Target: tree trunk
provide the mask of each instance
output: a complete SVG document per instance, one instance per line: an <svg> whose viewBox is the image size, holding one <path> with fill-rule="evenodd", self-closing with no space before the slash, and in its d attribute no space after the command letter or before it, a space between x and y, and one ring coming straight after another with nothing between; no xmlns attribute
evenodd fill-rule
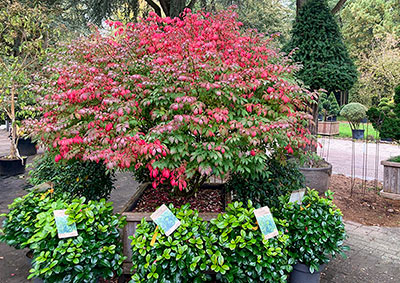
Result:
<svg viewBox="0 0 400 283"><path fill-rule="evenodd" d="M16 144L17 140L17 136L16 131L17 131L16 127L15 114L15 89L13 85L11 88L11 113L10 111L11 117L11 127L12 131L10 153L10 158L12 159L16 159L17 157L17 148Z"/></svg>
<svg viewBox="0 0 400 283"><path fill-rule="evenodd" d="M186 1L184 0L171 0L170 2L169 15L171 18L178 17L182 13L186 6Z"/></svg>

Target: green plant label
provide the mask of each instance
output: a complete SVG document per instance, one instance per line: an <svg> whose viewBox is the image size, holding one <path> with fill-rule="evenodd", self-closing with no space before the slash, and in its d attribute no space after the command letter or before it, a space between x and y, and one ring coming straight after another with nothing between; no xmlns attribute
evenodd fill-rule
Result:
<svg viewBox="0 0 400 283"><path fill-rule="evenodd" d="M153 221L163 230L166 236L168 236L174 232L180 225L181 223L175 216L168 208L164 203L160 208L159 208L150 216Z"/></svg>
<svg viewBox="0 0 400 283"><path fill-rule="evenodd" d="M302 200L304 196L305 192L305 189L300 189L302 190L297 190L292 192L290 197L289 202L293 203L302 204Z"/></svg>
<svg viewBox="0 0 400 283"><path fill-rule="evenodd" d="M268 207L266 206L255 210L254 209L254 213L256 217L258 224L259 227L265 239L268 239L274 237L278 235L278 231L272 215Z"/></svg>
<svg viewBox="0 0 400 283"><path fill-rule="evenodd" d="M75 223L68 225L68 215L66 215L65 210L55 210L54 212L54 216L56 224L59 239L60 238L66 238L78 236L77 228L76 227Z"/></svg>

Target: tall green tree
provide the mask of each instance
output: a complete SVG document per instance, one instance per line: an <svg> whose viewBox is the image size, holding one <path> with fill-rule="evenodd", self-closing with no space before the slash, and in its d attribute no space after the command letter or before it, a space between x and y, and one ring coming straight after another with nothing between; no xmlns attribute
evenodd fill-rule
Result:
<svg viewBox="0 0 400 283"><path fill-rule="evenodd" d="M286 51L290 51L297 48L292 58L303 65L302 69L298 72L297 76L307 85L312 89L324 89L329 92L346 91L350 89L357 80L357 72L344 44L342 38L339 28L327 4L326 0L308 0L300 10L293 25L291 40L286 47Z"/></svg>

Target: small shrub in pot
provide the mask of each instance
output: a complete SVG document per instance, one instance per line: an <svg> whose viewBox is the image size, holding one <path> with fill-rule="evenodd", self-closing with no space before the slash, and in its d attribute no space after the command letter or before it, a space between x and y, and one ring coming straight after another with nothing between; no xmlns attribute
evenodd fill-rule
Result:
<svg viewBox="0 0 400 283"><path fill-rule="evenodd" d="M122 246L118 229L122 228L125 223L125 219L113 214L113 210L112 203L108 203L103 199L99 201L89 201L87 204L85 198L80 198L67 202L61 199L57 199L52 203L51 208L38 214L35 226L35 234L26 242L33 251L34 258L28 279L33 278L39 278L47 282L95 282L100 278L109 279L122 274L122 264L124 257L122 254ZM60 209L66 209L69 223L75 223L78 233L78 237L59 239L57 235L57 230L54 218L53 211Z"/></svg>
<svg viewBox="0 0 400 283"><path fill-rule="evenodd" d="M208 277L204 272L209 270L205 248L204 236L207 229L207 223L202 220L198 215L198 211L189 209L189 205L185 205L178 209L170 205L169 207L175 216L181 221L181 225L168 238L162 231L158 233L154 246L150 245L156 229L155 223L151 222L146 222L144 218L138 225L134 236L131 236L132 242L132 261L133 265L132 270L133 273L132 280L134 282L204 282Z"/></svg>
<svg viewBox="0 0 400 283"><path fill-rule="evenodd" d="M279 232L278 236L266 240L259 229L254 213L254 207L249 200L247 206L240 202L236 202L229 204L226 213L218 215L217 219L210 220L210 228L211 236L206 240L207 246L207 252L211 257L211 270L217 271L217 278L224 282L287 282L287 276L291 270L293 261L288 254L288 236L284 234L287 225L286 221L275 219ZM217 252L221 256L215 256Z"/></svg>
<svg viewBox="0 0 400 283"><path fill-rule="evenodd" d="M289 252L292 257L299 263L307 265L311 273L319 270L321 265L328 263L331 259L339 254L344 256L344 252L348 249L344 244L346 234L341 212L333 203L332 192L329 191L325 193L326 197L320 197L317 191L313 190L307 190L301 204L293 203L288 203L289 196L281 197L281 207L275 210L279 217L287 219L288 223L288 235L290 239Z"/></svg>

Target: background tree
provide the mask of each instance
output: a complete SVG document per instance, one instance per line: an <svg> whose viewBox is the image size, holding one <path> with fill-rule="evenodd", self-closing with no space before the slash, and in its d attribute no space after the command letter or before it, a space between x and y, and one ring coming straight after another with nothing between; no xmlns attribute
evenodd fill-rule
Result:
<svg viewBox="0 0 400 283"><path fill-rule="evenodd" d="M286 49L288 51L298 48L293 55L293 59L301 63L303 67L298 73L298 77L307 85L313 89L318 89L323 88L329 92L344 91L349 90L353 85L357 79L357 73L354 65L348 54L346 47L343 42L339 28L329 9L325 0L309 0L300 11L293 25L292 33L292 37Z"/></svg>
<svg viewBox="0 0 400 283"><path fill-rule="evenodd" d="M33 94L29 91L28 86L32 79L32 74L40 69L45 58L45 53L47 48L52 40L55 30L51 25L51 19L48 15L46 10L40 7L31 8L18 2L10 1L4 1L0 3L0 107L0 112L6 115L12 126L12 133L10 153L10 158L15 159L19 156L17 148L18 139L17 128L17 116L16 109L21 108L27 101L34 100Z"/></svg>

